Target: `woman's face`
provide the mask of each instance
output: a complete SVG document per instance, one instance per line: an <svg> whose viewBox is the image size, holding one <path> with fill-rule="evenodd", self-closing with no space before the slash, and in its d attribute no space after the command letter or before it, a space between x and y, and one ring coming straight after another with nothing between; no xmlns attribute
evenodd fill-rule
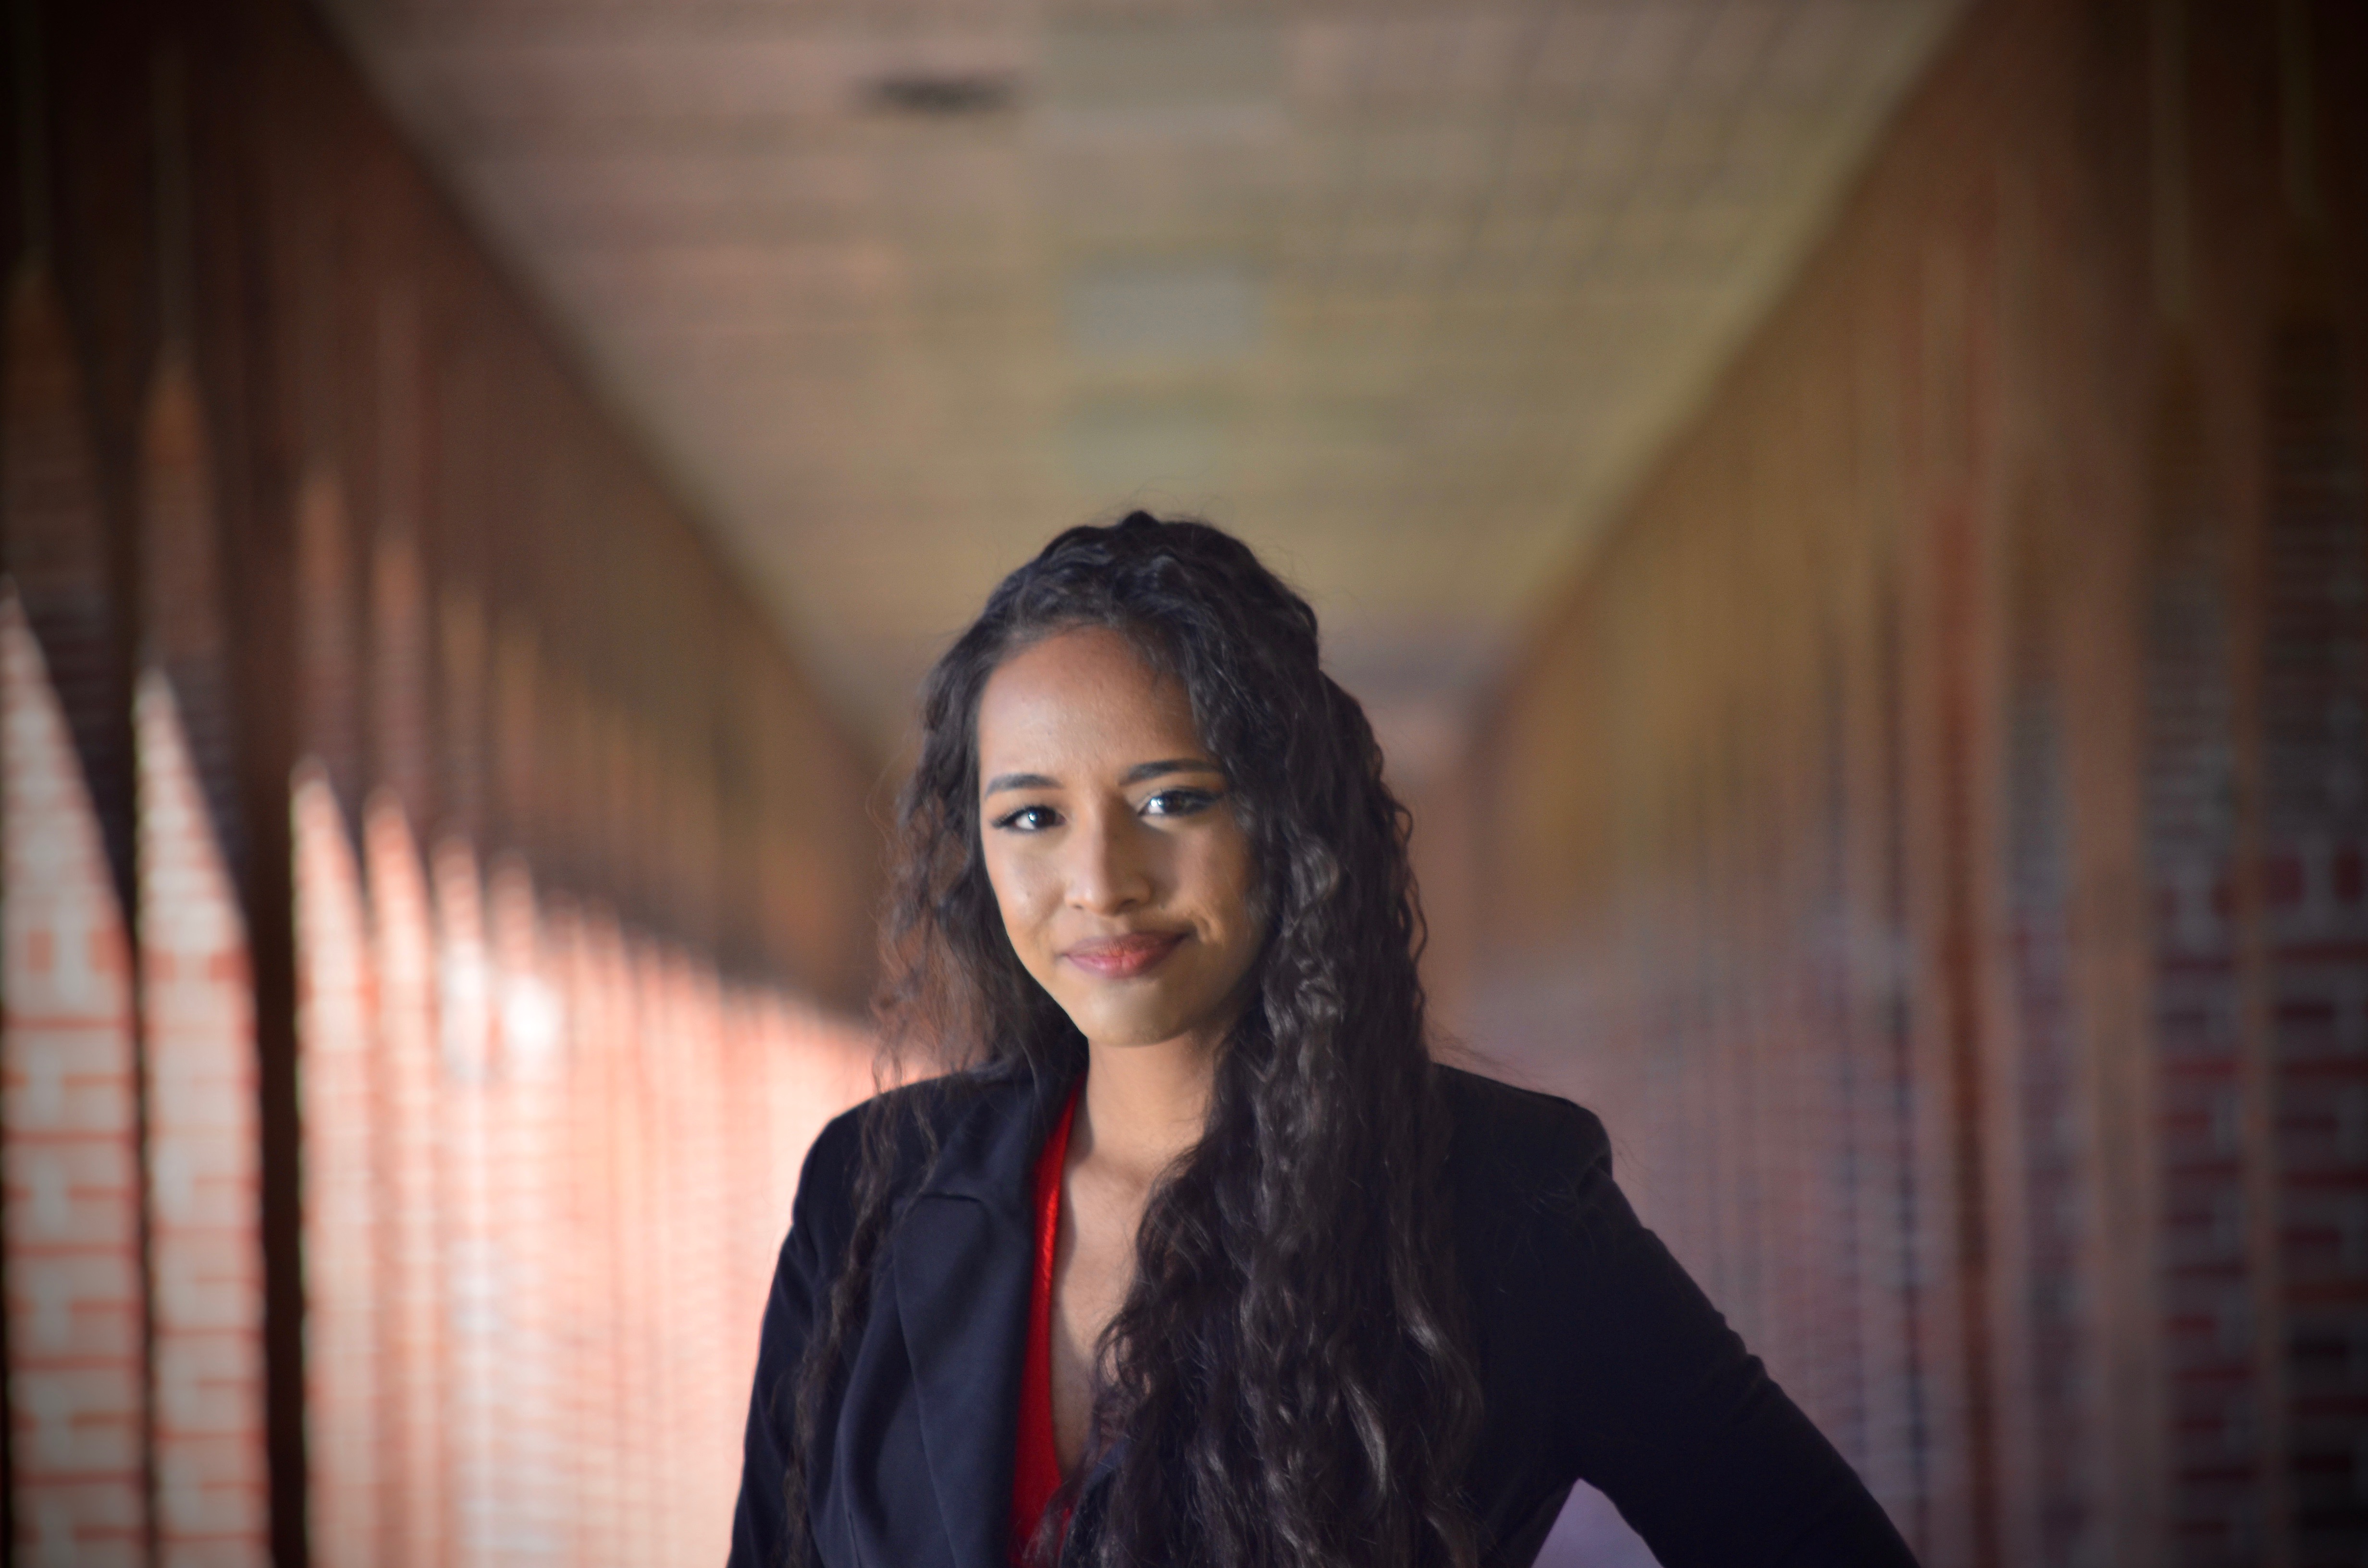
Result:
<svg viewBox="0 0 2368 1568"><path fill-rule="evenodd" d="M1252 849L1229 800L1229 781L1199 740L1187 695L1178 683L1155 672L1119 632L1094 627L1058 633L1009 656L989 677L976 713L983 858L1011 943L1025 966L1095 1047L1148 1046L1178 1041L1212 1051L1239 1013L1261 937Z"/></svg>

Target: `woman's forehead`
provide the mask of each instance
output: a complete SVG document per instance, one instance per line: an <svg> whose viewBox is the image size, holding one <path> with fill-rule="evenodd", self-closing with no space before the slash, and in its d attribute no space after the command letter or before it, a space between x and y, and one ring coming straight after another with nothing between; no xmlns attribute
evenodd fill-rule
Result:
<svg viewBox="0 0 2368 1568"><path fill-rule="evenodd" d="M1122 632L1091 626L1057 633L1011 654L992 673L980 699L977 726L982 778L1016 770L1045 773L1050 765L1065 758L1069 767L1124 771L1150 760L1204 755L1187 693L1178 681L1152 666Z"/></svg>

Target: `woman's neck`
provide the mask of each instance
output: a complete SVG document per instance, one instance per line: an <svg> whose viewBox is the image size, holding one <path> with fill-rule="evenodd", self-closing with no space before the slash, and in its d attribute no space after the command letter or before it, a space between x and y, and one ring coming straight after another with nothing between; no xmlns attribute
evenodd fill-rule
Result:
<svg viewBox="0 0 2368 1568"><path fill-rule="evenodd" d="M1069 1159L1073 1166L1089 1161L1109 1176L1144 1192L1202 1136L1213 1082L1216 1046L1189 1037L1154 1046L1103 1047L1089 1044L1087 1071L1073 1131Z"/></svg>

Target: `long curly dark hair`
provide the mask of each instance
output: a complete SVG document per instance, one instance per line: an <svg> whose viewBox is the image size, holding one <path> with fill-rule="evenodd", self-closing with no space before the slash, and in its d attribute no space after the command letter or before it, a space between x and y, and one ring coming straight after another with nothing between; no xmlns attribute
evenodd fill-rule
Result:
<svg viewBox="0 0 2368 1568"><path fill-rule="evenodd" d="M1256 853L1268 925L1250 1003L1221 1051L1204 1137L1156 1186L1141 1220L1133 1287L1099 1346L1096 1441L1129 1437L1090 1543L1098 1568L1187 1562L1233 1568L1470 1568L1476 1551L1460 1485L1479 1423L1479 1385L1466 1341L1444 1194L1445 1113L1437 1106L1417 962L1423 931L1406 853L1407 813L1383 783L1382 753L1360 705L1321 670L1315 614L1238 540L1198 521L1163 522L1138 511L1113 526L1072 528L1005 580L927 678L919 761L902 796L880 1013L888 1047L927 1049L957 1073L1005 1067L1066 1079L1084 1070L1084 1040L1011 949L981 855L975 717L984 685L1004 657L1051 634L1085 626L1115 629L1184 690ZM868 1119L849 1249L802 1364L788 1495L793 1562L808 1537L803 1465L870 1299L873 1263L896 1215L913 1138L891 1112ZM1048 1556L1053 1529L1040 1521L1035 1555Z"/></svg>

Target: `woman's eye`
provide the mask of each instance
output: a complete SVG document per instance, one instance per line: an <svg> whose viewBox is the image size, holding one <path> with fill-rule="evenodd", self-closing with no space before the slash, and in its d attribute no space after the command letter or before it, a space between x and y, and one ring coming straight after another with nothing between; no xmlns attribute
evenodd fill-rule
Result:
<svg viewBox="0 0 2368 1568"><path fill-rule="evenodd" d="M1144 814L1160 816L1186 816L1195 814L1212 806L1219 797L1212 791L1189 789L1177 789L1159 791L1145 800L1143 809Z"/></svg>
<svg viewBox="0 0 2368 1568"><path fill-rule="evenodd" d="M996 819L992 825L998 829L1028 833L1041 832L1058 824L1058 814L1051 807L1041 805L1022 806Z"/></svg>

